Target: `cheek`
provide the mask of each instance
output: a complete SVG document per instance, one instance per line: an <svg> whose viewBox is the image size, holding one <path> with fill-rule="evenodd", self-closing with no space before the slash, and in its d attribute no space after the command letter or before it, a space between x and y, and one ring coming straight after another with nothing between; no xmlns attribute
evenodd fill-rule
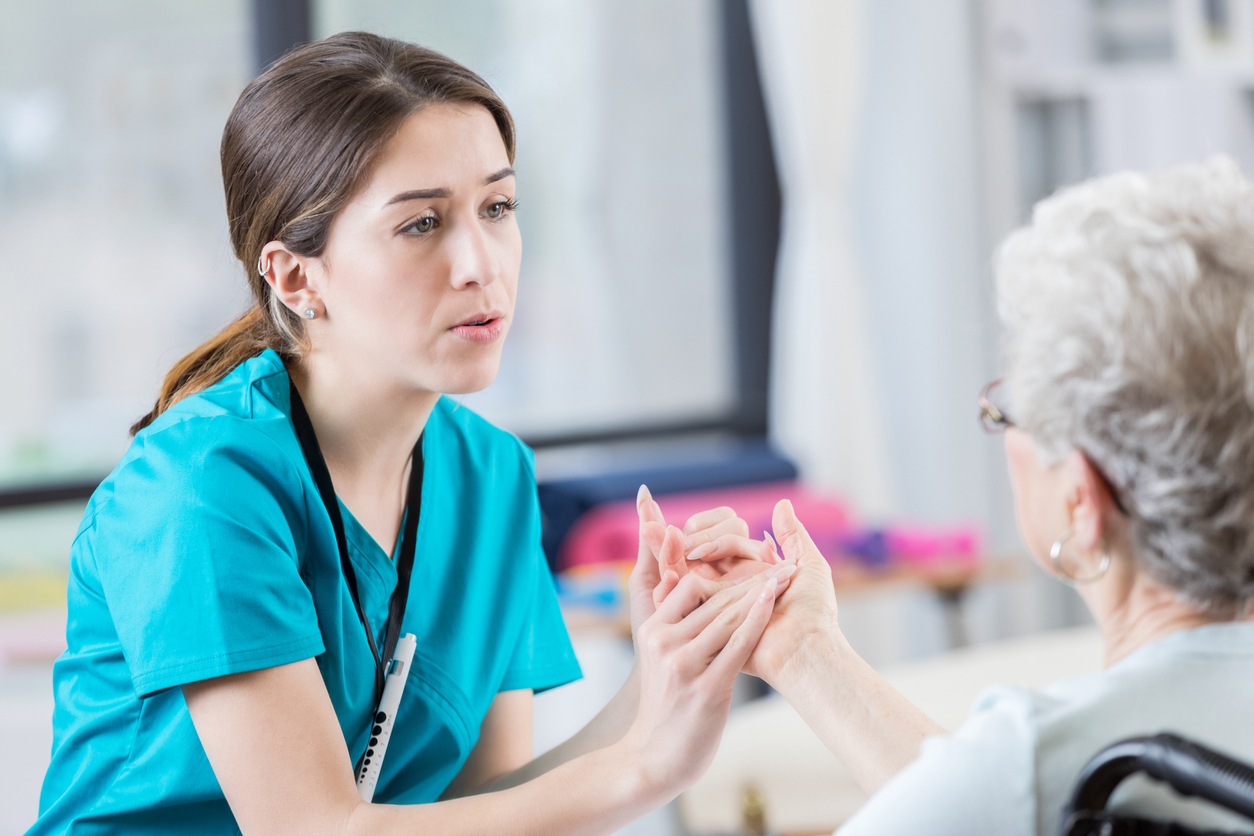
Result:
<svg viewBox="0 0 1254 836"><path fill-rule="evenodd" d="M511 228L502 245L501 257L502 269L500 279L505 286L511 301L515 298L521 266L522 250L522 243L520 231L515 223Z"/></svg>
<svg viewBox="0 0 1254 836"><path fill-rule="evenodd" d="M1012 429L1005 434L1005 448L1011 485L1014 496L1016 517L1021 536L1033 555L1040 559L1047 553L1047 544L1043 546L1043 536L1039 517L1040 505L1040 491L1045 474L1034 446L1030 439L1020 431Z"/></svg>

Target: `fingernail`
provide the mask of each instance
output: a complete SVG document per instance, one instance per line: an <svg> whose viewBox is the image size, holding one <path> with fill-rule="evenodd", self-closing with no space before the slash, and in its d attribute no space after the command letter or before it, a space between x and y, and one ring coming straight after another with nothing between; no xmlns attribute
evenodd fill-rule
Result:
<svg viewBox="0 0 1254 836"><path fill-rule="evenodd" d="M772 578L765 584L762 592L760 594L758 601L761 603L769 603L774 596L778 585L776 579Z"/></svg>
<svg viewBox="0 0 1254 836"><path fill-rule="evenodd" d="M687 560L691 561L703 559L714 550L713 544L708 543L697 547L687 554Z"/></svg>
<svg viewBox="0 0 1254 836"><path fill-rule="evenodd" d="M637 500L637 508L640 508L645 500L650 497L650 495L646 485L642 483L638 489Z"/></svg>
<svg viewBox="0 0 1254 836"><path fill-rule="evenodd" d="M773 578L782 579L790 577L796 570L797 566L796 561L791 558L782 562L769 570L770 576Z"/></svg>

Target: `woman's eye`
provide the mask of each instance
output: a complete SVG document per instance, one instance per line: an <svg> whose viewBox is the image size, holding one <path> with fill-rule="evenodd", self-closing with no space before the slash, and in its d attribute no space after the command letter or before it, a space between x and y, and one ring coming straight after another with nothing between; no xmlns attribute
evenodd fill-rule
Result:
<svg viewBox="0 0 1254 836"><path fill-rule="evenodd" d="M497 201L489 205L485 211L485 215L490 219L498 219L507 213L515 209L516 205L513 200Z"/></svg>
<svg viewBox="0 0 1254 836"><path fill-rule="evenodd" d="M423 216L413 221L406 227L404 231L411 231L423 234L430 232L436 227L436 218L433 216Z"/></svg>

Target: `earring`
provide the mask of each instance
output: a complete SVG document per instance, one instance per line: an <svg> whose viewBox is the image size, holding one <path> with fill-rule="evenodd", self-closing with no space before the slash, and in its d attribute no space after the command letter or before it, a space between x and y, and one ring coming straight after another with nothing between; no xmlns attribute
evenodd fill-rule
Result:
<svg viewBox="0 0 1254 836"><path fill-rule="evenodd" d="M311 307L308 307L303 310L302 314L305 319L310 320L316 318L317 314L315 310Z"/></svg>
<svg viewBox="0 0 1254 836"><path fill-rule="evenodd" d="M1111 557L1103 539L1102 543L1102 560L1097 570L1093 575L1085 577L1076 577L1068 573L1061 562L1061 554L1063 545L1072 535L1072 530L1068 528L1053 544L1050 551L1050 559L1055 576L1072 587L1093 583L1102 577L1110 567Z"/></svg>
<svg viewBox="0 0 1254 836"><path fill-rule="evenodd" d="M259 256L257 265L257 269L260 276L264 277L268 274L269 270L269 265L263 265L263 256Z"/></svg>

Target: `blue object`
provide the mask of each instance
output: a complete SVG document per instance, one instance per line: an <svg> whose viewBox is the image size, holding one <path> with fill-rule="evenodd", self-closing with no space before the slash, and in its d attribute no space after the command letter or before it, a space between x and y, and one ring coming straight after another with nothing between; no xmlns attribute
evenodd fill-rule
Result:
<svg viewBox="0 0 1254 836"><path fill-rule="evenodd" d="M669 464L643 468L627 468L584 477L542 482L538 489L544 521L543 545L550 567L557 572L557 558L563 541L580 516L602 503L635 498L641 484L647 484L653 496L733 486L796 479L799 472L793 464L771 448L763 437L739 440L718 457L685 461L682 457Z"/></svg>
<svg viewBox="0 0 1254 836"><path fill-rule="evenodd" d="M573 579L567 575L557 575L556 582L559 599L564 607L588 607L608 612L620 610L629 604L622 588L621 577L616 573L606 573L587 577Z"/></svg>
<svg viewBox="0 0 1254 836"><path fill-rule="evenodd" d="M839 537L839 551L853 557L868 568L883 568L889 563L889 552L885 531L881 529L859 529Z"/></svg>
<svg viewBox="0 0 1254 836"><path fill-rule="evenodd" d="M341 572L331 522L321 502L289 420L288 376L278 355L268 351L247 361L214 386L177 404L139 434L113 473L94 493L70 554L68 648L54 666L55 707L53 752L32 834L64 833L80 822L94 833L224 833L239 832L189 717L180 684L316 657L350 752L361 752L370 734L375 666ZM481 720L499 690L550 688L581 676L539 546L540 520L530 453L519 441L445 398L439 401L426 425L423 450L426 464L414 570L403 631L417 635L418 649L375 796L381 802L434 802L459 770L477 739ZM382 632L397 573L391 559L341 503L350 550L365 610L377 635Z"/></svg>

